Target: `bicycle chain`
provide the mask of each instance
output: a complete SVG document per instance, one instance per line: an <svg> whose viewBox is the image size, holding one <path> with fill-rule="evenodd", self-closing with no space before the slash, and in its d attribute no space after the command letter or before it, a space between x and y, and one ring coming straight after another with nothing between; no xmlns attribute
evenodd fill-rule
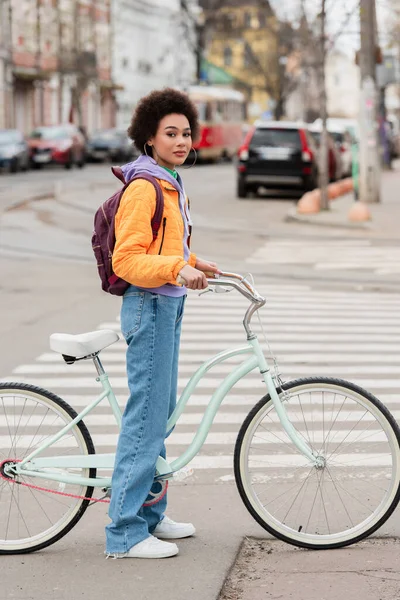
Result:
<svg viewBox="0 0 400 600"><path fill-rule="evenodd" d="M26 487L63 496L68 497L90 501L92 503L110 503L110 499L105 497L101 498L96 498L83 496L59 491L30 484L25 482L17 481L4 475L1 469L2 465L7 462L11 462L7 459L0 464L0 478L8 482L14 483ZM166 480L164 488L161 495L155 499L151 501L143 503L143 506L151 506L157 503L164 497L167 492L168 484L168 480ZM21 462L18 460L13 460L13 462Z"/></svg>

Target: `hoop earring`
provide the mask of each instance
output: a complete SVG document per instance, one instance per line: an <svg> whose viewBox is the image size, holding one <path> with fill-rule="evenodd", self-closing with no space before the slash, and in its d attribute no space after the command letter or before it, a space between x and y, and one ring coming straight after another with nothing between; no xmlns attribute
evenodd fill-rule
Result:
<svg viewBox="0 0 400 600"><path fill-rule="evenodd" d="M150 160L154 162L154 164L158 164L156 160L151 156L149 156L147 152L146 147L149 144L144 144L144 153ZM149 147L152 147L150 144Z"/></svg>
<svg viewBox="0 0 400 600"><path fill-rule="evenodd" d="M196 164L197 158L197 153L195 149L196 148L192 148L193 152L194 152L195 156L194 162L190 165L186 167L182 167L183 169L187 169L191 168Z"/></svg>

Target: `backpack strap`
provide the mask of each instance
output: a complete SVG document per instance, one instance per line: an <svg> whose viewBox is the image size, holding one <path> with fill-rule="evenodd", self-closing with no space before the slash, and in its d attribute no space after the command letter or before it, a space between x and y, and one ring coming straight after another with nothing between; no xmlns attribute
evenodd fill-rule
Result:
<svg viewBox="0 0 400 600"><path fill-rule="evenodd" d="M120 166L112 166L111 169L112 173L124 184L126 184L126 183L122 169Z"/></svg>
<svg viewBox="0 0 400 600"><path fill-rule="evenodd" d="M164 198L161 186L154 177L147 173L142 173L135 176L130 180L126 182L121 166L113 166L111 169L112 173L125 185L121 191L121 198L123 193L132 182L138 179L143 179L149 182L154 186L156 193L156 208L153 216L151 222L153 237L154 242L157 238L158 232L161 225L164 208Z"/></svg>
<svg viewBox="0 0 400 600"><path fill-rule="evenodd" d="M132 178L126 185L124 189L134 181L138 179L143 179L149 182L154 186L156 193L156 206L154 214L151 221L151 224L153 236L153 242L157 239L158 232L160 228L162 220L164 209L164 198L163 194L162 189L159 183L154 177L149 174L145 173L141 173Z"/></svg>

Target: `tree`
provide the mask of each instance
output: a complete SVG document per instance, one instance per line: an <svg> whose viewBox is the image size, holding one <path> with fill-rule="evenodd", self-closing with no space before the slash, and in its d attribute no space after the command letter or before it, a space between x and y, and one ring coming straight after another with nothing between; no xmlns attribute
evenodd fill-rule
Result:
<svg viewBox="0 0 400 600"><path fill-rule="evenodd" d="M203 10L203 17L202 30L197 39L202 43L201 53L217 36L228 41L242 39L244 44L244 57L247 80L250 79L252 89L266 92L272 101L275 119L283 117L285 101L293 89L294 81L286 66L287 57L291 54L296 45L295 32L290 22L277 19L275 14L267 0L201 0L200 4ZM234 10L240 7L245 11L246 7L251 8L258 16L258 27L254 28L250 21L246 22L246 12L243 13L244 18L240 21L233 22Z"/></svg>

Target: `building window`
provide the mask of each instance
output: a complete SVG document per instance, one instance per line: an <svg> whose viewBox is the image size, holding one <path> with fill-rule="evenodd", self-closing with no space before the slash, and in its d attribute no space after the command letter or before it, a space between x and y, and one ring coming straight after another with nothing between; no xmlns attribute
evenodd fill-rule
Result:
<svg viewBox="0 0 400 600"><path fill-rule="evenodd" d="M252 66L253 62L252 51L249 45L247 43L244 45L243 60L243 65L245 68L249 68Z"/></svg>
<svg viewBox="0 0 400 600"><path fill-rule="evenodd" d="M245 28L251 28L252 26L252 17L251 13L246 12L244 15L244 24Z"/></svg>
<svg viewBox="0 0 400 600"><path fill-rule="evenodd" d="M259 12L258 17L258 25L260 29L262 29L266 27L266 17L265 13L261 12Z"/></svg>
<svg viewBox="0 0 400 600"><path fill-rule="evenodd" d="M231 66L232 64L232 49L228 46L224 48L224 65L227 66Z"/></svg>

